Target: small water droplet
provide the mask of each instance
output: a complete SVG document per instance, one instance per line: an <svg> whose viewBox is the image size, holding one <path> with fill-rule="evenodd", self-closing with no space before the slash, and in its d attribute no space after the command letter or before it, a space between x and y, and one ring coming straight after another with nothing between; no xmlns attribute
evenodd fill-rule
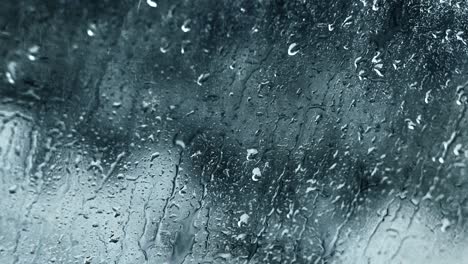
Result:
<svg viewBox="0 0 468 264"><path fill-rule="evenodd" d="M259 168L257 167L253 169L252 172L252 180L255 181L259 181L259 177L261 177L261 172Z"/></svg>
<svg viewBox="0 0 468 264"><path fill-rule="evenodd" d="M182 147L180 148L185 149L186 145L185 144L182 140L176 140L175 143L176 145Z"/></svg>
<svg viewBox="0 0 468 264"><path fill-rule="evenodd" d="M5 73L8 83L13 84L15 84L15 80L13 78L12 74L10 72L6 72L6 75Z"/></svg>
<svg viewBox="0 0 468 264"><path fill-rule="evenodd" d="M198 78L196 82L199 86L202 86L202 82L206 81L210 75L209 73L205 73L201 74Z"/></svg>
<svg viewBox="0 0 468 264"><path fill-rule="evenodd" d="M247 149L247 155L246 159L249 160L250 160L254 157L255 157L256 154L258 154L258 150L256 149Z"/></svg>
<svg viewBox="0 0 468 264"><path fill-rule="evenodd" d="M156 8L157 7L157 3L155 1L151 0L147 0L146 3L151 7Z"/></svg>
<svg viewBox="0 0 468 264"><path fill-rule="evenodd" d="M363 58L360 56L356 58L354 62L354 65L357 70L358 67L358 62Z"/></svg>
<svg viewBox="0 0 468 264"><path fill-rule="evenodd" d="M408 129L413 130L415 129L416 125L413 121L407 118L407 119L404 120L407 122Z"/></svg>
<svg viewBox="0 0 468 264"><path fill-rule="evenodd" d="M372 63L376 64L381 62L383 60L378 57L381 55L381 54L378 50L376 54L372 59Z"/></svg>
<svg viewBox="0 0 468 264"><path fill-rule="evenodd" d="M451 224L450 220L446 218L444 218L443 220L442 218L441 229L442 232L446 232L446 231Z"/></svg>
<svg viewBox="0 0 468 264"><path fill-rule="evenodd" d="M95 36L96 27L95 24L90 24L90 25L87 30L87 32L88 36L93 37Z"/></svg>
<svg viewBox="0 0 468 264"><path fill-rule="evenodd" d="M28 49L29 53L34 54L38 53L40 47L38 45L34 45L32 46Z"/></svg>
<svg viewBox="0 0 468 264"><path fill-rule="evenodd" d="M160 153L159 152L155 152L151 155L151 159L150 160L152 161L160 156Z"/></svg>
<svg viewBox="0 0 468 264"><path fill-rule="evenodd" d="M242 224L247 224L249 219L250 218L248 214L245 213L241 215L237 224L238 224L239 228L240 226L241 228Z"/></svg>
<svg viewBox="0 0 468 264"><path fill-rule="evenodd" d="M16 192L18 188L18 186L16 185L14 185L10 187L8 191L10 191L8 192L12 194L16 193Z"/></svg>
<svg viewBox="0 0 468 264"><path fill-rule="evenodd" d="M453 152L456 156L459 156L461 154L462 144L458 144L454 147Z"/></svg>
<svg viewBox="0 0 468 264"><path fill-rule="evenodd" d="M181 27L181 30L186 33L187 32L188 32L192 29L189 26L189 25L191 22L190 18L189 20L188 18L183 24Z"/></svg>
<svg viewBox="0 0 468 264"><path fill-rule="evenodd" d="M295 55L300 51L298 50L293 51L293 50L297 45L297 43L293 43L289 45L288 51L288 55L293 56Z"/></svg>
<svg viewBox="0 0 468 264"><path fill-rule="evenodd" d="M428 105L431 100L431 96L430 94L432 90L430 90L426 92L424 102L425 100L426 105L427 103Z"/></svg>
<svg viewBox="0 0 468 264"><path fill-rule="evenodd" d="M373 69L379 77L384 77L384 75L376 68Z"/></svg>
<svg viewBox="0 0 468 264"><path fill-rule="evenodd" d="M34 55L30 54L27 55L27 56L30 61L35 61L36 59L36 57Z"/></svg>

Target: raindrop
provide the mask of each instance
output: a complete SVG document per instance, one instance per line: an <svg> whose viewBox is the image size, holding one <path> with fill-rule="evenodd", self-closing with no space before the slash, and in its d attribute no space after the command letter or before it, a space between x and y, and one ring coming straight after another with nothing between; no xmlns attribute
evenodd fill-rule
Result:
<svg viewBox="0 0 468 264"><path fill-rule="evenodd" d="M251 160L257 153L258 155L258 150L256 149L247 149L247 155L246 159L249 160Z"/></svg>
<svg viewBox="0 0 468 264"><path fill-rule="evenodd" d="M463 31L459 31L456 35L456 39L460 41L465 45L467 45L467 44L463 38L460 36L465 33Z"/></svg>
<svg viewBox="0 0 468 264"><path fill-rule="evenodd" d="M90 24L89 29L88 27L87 32L88 36L93 37L95 36L96 27L95 24Z"/></svg>
<svg viewBox="0 0 468 264"><path fill-rule="evenodd" d="M200 86L202 86L202 82L206 81L210 75L209 73L204 73L200 75L197 79L196 83Z"/></svg>
<svg viewBox="0 0 468 264"><path fill-rule="evenodd" d="M155 1L151 0L147 0L146 3L151 7L156 8L157 7L157 3Z"/></svg>
<svg viewBox="0 0 468 264"><path fill-rule="evenodd" d="M405 120L407 123L408 129L413 130L415 129L416 125L413 121L409 119L405 119Z"/></svg>
<svg viewBox="0 0 468 264"><path fill-rule="evenodd" d="M240 218L240 219L237 224L238 224L239 228L240 227L244 224L247 224L249 219L250 218L248 214L245 213L241 215Z"/></svg>
<svg viewBox="0 0 468 264"><path fill-rule="evenodd" d="M378 76L383 77L385 76L377 69L375 67L373 70L375 71Z"/></svg>
<svg viewBox="0 0 468 264"><path fill-rule="evenodd" d="M379 7L377 5L377 0L374 0L373 3L372 10L374 11L378 11L379 9Z"/></svg>
<svg viewBox="0 0 468 264"><path fill-rule="evenodd" d="M293 50L297 45L297 43L293 43L289 45L288 51L288 55L293 56L295 55L300 51L298 50L293 51Z"/></svg>
<svg viewBox="0 0 468 264"><path fill-rule="evenodd" d="M252 180L255 181L259 181L259 177L261 177L261 172L259 168L257 167L253 169L252 172Z"/></svg>
<svg viewBox="0 0 468 264"><path fill-rule="evenodd" d="M150 160L152 161L160 156L160 153L159 152L155 152L151 155L151 159Z"/></svg>
<svg viewBox="0 0 468 264"><path fill-rule="evenodd" d="M360 57L357 57L354 62L354 65L357 70L358 66L358 64L357 66L358 62L362 59L361 55Z"/></svg>
<svg viewBox="0 0 468 264"><path fill-rule="evenodd" d="M187 32L188 32L192 29L189 26L189 25L191 22L191 20L189 19L185 21L181 27L181 30L186 33Z"/></svg>
<svg viewBox="0 0 468 264"><path fill-rule="evenodd" d="M37 58L33 55L29 54L27 56L30 61L35 61L36 59Z"/></svg>
<svg viewBox="0 0 468 264"><path fill-rule="evenodd" d="M186 145L185 144L182 140L176 140L175 143L176 145L182 147L180 148L185 149Z"/></svg>
<svg viewBox="0 0 468 264"><path fill-rule="evenodd" d="M454 147L453 152L456 156L459 156L462 148L462 144L458 144Z"/></svg>
<svg viewBox="0 0 468 264"><path fill-rule="evenodd" d="M38 45L34 45L32 46L28 49L29 53L34 54L38 53L40 47Z"/></svg>
<svg viewBox="0 0 468 264"><path fill-rule="evenodd" d="M381 62L382 60L383 59L378 58L381 54L382 53L378 52L377 53L372 59L372 63L376 64Z"/></svg>
<svg viewBox="0 0 468 264"><path fill-rule="evenodd" d="M10 72L6 72L6 76L7 80L10 84L15 84L15 80L13 78L12 74Z"/></svg>
<svg viewBox="0 0 468 264"><path fill-rule="evenodd" d="M18 186L16 185L11 186L8 190L9 192L9 193L13 194L16 193L16 192L18 188Z"/></svg>
<svg viewBox="0 0 468 264"><path fill-rule="evenodd" d="M167 39L166 38L162 38L161 42L160 51L163 53L167 53L169 49L169 43Z"/></svg>
<svg viewBox="0 0 468 264"><path fill-rule="evenodd" d="M7 66L7 71L5 75L6 75L7 81L11 84L15 84L16 73L17 63L15 62L9 62Z"/></svg>
<svg viewBox="0 0 468 264"><path fill-rule="evenodd" d="M427 103L428 105L431 100L431 96L430 94L432 90L430 90L426 92L424 102L425 100L426 105Z"/></svg>
<svg viewBox="0 0 468 264"><path fill-rule="evenodd" d="M441 224L441 228L440 228L442 232L446 232L446 231L451 224L450 220L446 218L444 218L443 220L442 218Z"/></svg>

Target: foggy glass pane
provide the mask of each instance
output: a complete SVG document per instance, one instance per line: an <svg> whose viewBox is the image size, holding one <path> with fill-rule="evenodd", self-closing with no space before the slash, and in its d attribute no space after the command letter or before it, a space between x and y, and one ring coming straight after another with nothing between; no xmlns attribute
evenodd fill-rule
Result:
<svg viewBox="0 0 468 264"><path fill-rule="evenodd" d="M0 9L0 264L83 263L87 264L276 263L412 263L468 263L468 241L466 218L468 212L467 89L468 81L468 2L459 0L231 0L98 0L1 0Z"/></svg>

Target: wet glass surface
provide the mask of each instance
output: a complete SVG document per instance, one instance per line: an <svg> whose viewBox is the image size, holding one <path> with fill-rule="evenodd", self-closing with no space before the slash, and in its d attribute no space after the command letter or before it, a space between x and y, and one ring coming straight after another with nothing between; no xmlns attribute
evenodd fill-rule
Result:
<svg viewBox="0 0 468 264"><path fill-rule="evenodd" d="M468 263L468 240L465 217L468 213L467 134L466 106L468 5L466 1L380 0L307 1L303 0L202 0L190 1L124 0L120 1L68 0L26 1L4 0L0 1L0 263L313 263Z"/></svg>

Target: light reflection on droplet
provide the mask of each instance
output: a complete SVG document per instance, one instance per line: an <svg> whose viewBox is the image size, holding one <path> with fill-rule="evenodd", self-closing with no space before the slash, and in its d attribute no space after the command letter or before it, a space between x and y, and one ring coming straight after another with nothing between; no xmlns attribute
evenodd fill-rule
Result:
<svg viewBox="0 0 468 264"><path fill-rule="evenodd" d="M157 3L152 0L148 0L146 1L149 6L155 8L157 7Z"/></svg>
<svg viewBox="0 0 468 264"><path fill-rule="evenodd" d="M189 25L191 21L190 19L189 19L185 21L181 27L181 30L186 33L187 32L189 32L191 30L189 26Z"/></svg>
<svg viewBox="0 0 468 264"><path fill-rule="evenodd" d="M293 43L289 45L288 51L288 55L292 56L296 55L299 51L297 50L293 51L293 50L297 45L297 43Z"/></svg>
<svg viewBox="0 0 468 264"><path fill-rule="evenodd" d="M259 181L259 179L261 176L261 172L259 168L257 167L253 169L252 172L252 180L255 181Z"/></svg>
<svg viewBox="0 0 468 264"><path fill-rule="evenodd" d="M15 82L10 72L6 72L6 76L7 80L10 84L15 84Z"/></svg>
<svg viewBox="0 0 468 264"><path fill-rule="evenodd" d="M32 46L28 49L29 53L34 54L38 52L39 51L39 47L38 45L34 45Z"/></svg>
<svg viewBox="0 0 468 264"><path fill-rule="evenodd" d="M16 62L9 62L7 66L7 72L5 73L7 80L10 84L15 84L16 70L17 65Z"/></svg>
<svg viewBox="0 0 468 264"><path fill-rule="evenodd" d="M91 24L87 30L87 35L91 37L95 36L95 34L96 26L93 24Z"/></svg>
<svg viewBox="0 0 468 264"><path fill-rule="evenodd" d="M36 59L36 57L34 55L30 54L27 55L27 56L30 61L35 61Z"/></svg>
<svg viewBox="0 0 468 264"><path fill-rule="evenodd" d="M200 75L197 79L196 83L200 86L202 86L202 83L206 80L207 80L210 75L210 73L204 73Z"/></svg>

